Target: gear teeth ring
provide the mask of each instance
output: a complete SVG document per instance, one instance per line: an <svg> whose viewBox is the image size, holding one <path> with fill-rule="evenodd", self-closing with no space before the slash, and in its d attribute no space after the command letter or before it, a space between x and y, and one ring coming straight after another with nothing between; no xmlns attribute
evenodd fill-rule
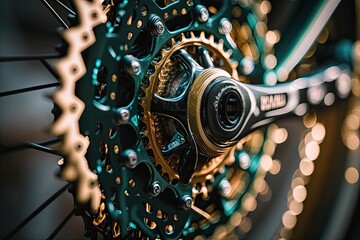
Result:
<svg viewBox="0 0 360 240"><path fill-rule="evenodd" d="M74 3L76 9L82 9L78 13L79 25L70 28L63 33L63 38L69 45L67 54L58 61L55 67L60 79L60 86L53 96L54 103L60 108L62 113L56 120L51 130L54 135L63 136L62 154L64 155L64 163L61 170L61 176L71 182L76 182L77 190L75 197L77 202L82 203L90 202L91 208L95 213L99 210L101 195L97 180L97 175L91 172L88 166L85 156L89 143L89 140L79 132L79 119L85 107L84 103L74 95L75 83L85 74L86 70L81 54L81 52L90 47L95 41L94 27L106 21L106 16L103 12L102 6L100 0L95 1L75 0Z"/></svg>
<svg viewBox="0 0 360 240"><path fill-rule="evenodd" d="M201 32L197 37L194 32L189 32L188 37L183 33L180 34L180 39L178 42L173 38L171 39L169 48L163 48L160 52L160 60L157 62L153 61L153 65L155 69L154 73L149 74L149 87L143 89L145 93L145 97L140 101L140 105L144 108L144 115L142 120L146 126L147 131L144 131L144 136L148 138L149 142L146 148L152 150L154 154L154 166L161 165L161 173L164 177L165 173L171 182L179 179L179 176L175 170L174 166L171 166L170 162L163 157L160 147L161 143L163 143L163 139L158 135L162 135L158 117L152 114L150 109L152 100L151 97L154 92L161 96L161 95L166 94L166 87L172 79L168 79L169 75L172 70L174 64L170 58L174 53L180 49L196 45L204 46L206 48L211 52L215 53L223 62L225 70L231 74L233 78L238 79L238 74L236 69L239 63L231 60L232 50L224 50L224 44L221 39L216 43L214 35L210 35L207 39L205 32ZM195 186L197 181L204 182L207 180L201 178L201 180L197 180L194 184Z"/></svg>

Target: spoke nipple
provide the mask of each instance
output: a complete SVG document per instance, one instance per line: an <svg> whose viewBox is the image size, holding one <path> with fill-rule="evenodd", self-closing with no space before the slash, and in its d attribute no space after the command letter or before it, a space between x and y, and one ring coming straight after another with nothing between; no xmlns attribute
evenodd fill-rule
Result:
<svg viewBox="0 0 360 240"><path fill-rule="evenodd" d="M252 59L248 57L244 57L240 62L240 67L241 71L244 75L248 75L252 73L254 69L254 63Z"/></svg>
<svg viewBox="0 0 360 240"><path fill-rule="evenodd" d="M152 35L158 37L156 36L160 36L164 33L165 29L165 25L162 19L158 16L154 14L152 14L149 19L150 29Z"/></svg>
<svg viewBox="0 0 360 240"><path fill-rule="evenodd" d="M196 9L196 13L198 17L198 20L201 22L206 22L209 18L209 13L206 7L202 5L198 4L200 5L197 5Z"/></svg>
<svg viewBox="0 0 360 240"><path fill-rule="evenodd" d="M219 185L219 189L220 193L223 197L229 197L230 194L232 189L230 188L232 188L230 183L227 179L223 179L220 183Z"/></svg>
<svg viewBox="0 0 360 240"><path fill-rule="evenodd" d="M119 124L124 124L128 123L130 118L130 114L129 110L128 110L124 108L119 108L121 109L116 110L116 122Z"/></svg>
<svg viewBox="0 0 360 240"><path fill-rule="evenodd" d="M187 211L191 209L193 200L192 199L189 195L184 195L182 198L182 206L181 206L183 210Z"/></svg>
<svg viewBox="0 0 360 240"><path fill-rule="evenodd" d="M140 73L141 69L141 66L139 60L135 57L131 55L125 55L123 59L123 70L128 73L132 75L136 75Z"/></svg>
<svg viewBox="0 0 360 240"><path fill-rule="evenodd" d="M249 155L247 153L243 152L242 152L237 156L235 157L237 158L239 163L239 167L244 170L246 170L250 167L251 163L251 159Z"/></svg>
<svg viewBox="0 0 360 240"><path fill-rule="evenodd" d="M161 187L158 181L156 181L152 183L150 189L150 193L149 191L150 195L152 195L154 197L159 195L161 191Z"/></svg>
<svg viewBox="0 0 360 240"><path fill-rule="evenodd" d="M130 168L134 168L138 162L138 158L136 152L130 149L129 149L124 152L125 158L125 165Z"/></svg>
<svg viewBox="0 0 360 240"><path fill-rule="evenodd" d="M221 19L220 23L219 32L224 35L229 34L232 30L232 25L230 21L226 18L222 18L224 19Z"/></svg>

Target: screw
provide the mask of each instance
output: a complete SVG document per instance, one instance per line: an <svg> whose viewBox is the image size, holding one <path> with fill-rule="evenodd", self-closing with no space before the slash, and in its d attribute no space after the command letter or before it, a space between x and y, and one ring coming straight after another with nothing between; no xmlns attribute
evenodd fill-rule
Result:
<svg viewBox="0 0 360 240"><path fill-rule="evenodd" d="M162 19L158 16L154 14L152 14L149 19L149 21L151 33L154 36L160 36L164 33L165 29L165 25Z"/></svg>
<svg viewBox="0 0 360 240"><path fill-rule="evenodd" d="M252 59L248 57L244 57L240 62L240 68L242 72L244 75L248 75L251 74L254 69L254 64L253 59Z"/></svg>
<svg viewBox="0 0 360 240"><path fill-rule="evenodd" d="M158 195L159 195L159 194L161 191L161 187L158 181L154 181L156 182L153 182L150 188L150 195L154 196L154 197Z"/></svg>
<svg viewBox="0 0 360 240"><path fill-rule="evenodd" d="M124 154L126 158L125 162L126 166L130 168L134 168L138 161L138 158L136 152L130 149L129 149L125 151Z"/></svg>
<svg viewBox="0 0 360 240"><path fill-rule="evenodd" d="M238 157L239 159L239 165L241 169L245 170L249 168L251 163L251 159L249 155L247 153L241 152L243 153L240 153Z"/></svg>
<svg viewBox="0 0 360 240"><path fill-rule="evenodd" d="M182 198L182 209L186 211L190 210L192 205L192 198L188 195L184 195Z"/></svg>
<svg viewBox="0 0 360 240"><path fill-rule="evenodd" d="M126 72L132 75L136 75L140 73L141 67L139 60L135 57L131 55L125 55L123 59L123 67Z"/></svg>
<svg viewBox="0 0 360 240"><path fill-rule="evenodd" d="M230 33L232 29L232 25L230 21L226 18L223 18L220 22L220 26L219 30L221 34L225 34L223 35Z"/></svg>
<svg viewBox="0 0 360 240"><path fill-rule="evenodd" d="M223 197L228 197L230 195L231 191L231 185L229 181L227 179L223 179L220 183L219 185L219 189L220 193Z"/></svg>
<svg viewBox="0 0 360 240"><path fill-rule="evenodd" d="M197 5L196 9L196 13L198 16L198 20L201 22L206 22L209 18L209 13L206 7L202 5Z"/></svg>
<svg viewBox="0 0 360 240"><path fill-rule="evenodd" d="M116 117L117 123L121 124L125 124L129 122L130 117L130 113L129 110L128 110L124 108L119 108L121 109L116 110Z"/></svg>

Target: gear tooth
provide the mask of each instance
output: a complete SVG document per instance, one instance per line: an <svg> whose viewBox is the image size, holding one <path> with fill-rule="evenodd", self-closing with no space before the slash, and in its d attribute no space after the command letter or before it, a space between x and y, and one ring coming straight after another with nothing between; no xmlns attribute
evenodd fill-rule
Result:
<svg viewBox="0 0 360 240"><path fill-rule="evenodd" d="M233 61L232 63L231 61L231 66L234 70L235 69L238 67L238 62L237 61Z"/></svg>
<svg viewBox="0 0 360 240"><path fill-rule="evenodd" d="M191 31L190 34L191 38L195 38L195 36L194 32Z"/></svg>
<svg viewBox="0 0 360 240"><path fill-rule="evenodd" d="M211 34L209 38L209 41L212 43L214 43L214 35Z"/></svg>
<svg viewBox="0 0 360 240"><path fill-rule="evenodd" d="M165 48L164 47L161 51L162 56L165 56L167 52ZM155 64L156 64L156 63L155 62Z"/></svg>
<svg viewBox="0 0 360 240"><path fill-rule="evenodd" d="M206 186L204 185L202 185L201 190L200 190L202 194L204 199L207 199L208 197L208 190Z"/></svg>
<svg viewBox="0 0 360 240"><path fill-rule="evenodd" d="M181 41L184 41L186 38L184 34L185 33L181 33L180 37Z"/></svg>
<svg viewBox="0 0 360 240"><path fill-rule="evenodd" d="M230 58L233 53L233 52L230 48L226 53L226 57L229 58Z"/></svg>
<svg viewBox="0 0 360 240"><path fill-rule="evenodd" d="M50 132L54 135L61 135L65 134L66 130L67 128L68 130L68 122L66 116L63 115L63 114L52 124L54 125L50 128Z"/></svg>
<svg viewBox="0 0 360 240"><path fill-rule="evenodd" d="M230 63L231 65L232 70L232 74L231 74L233 78L239 80L239 76L237 71L238 63L239 62L235 61Z"/></svg>
<svg viewBox="0 0 360 240"><path fill-rule="evenodd" d="M172 38L171 41L171 45L172 47L176 45L176 42L174 38Z"/></svg>
<svg viewBox="0 0 360 240"><path fill-rule="evenodd" d="M218 43L218 47L222 52L224 49L224 42L221 38Z"/></svg>
<svg viewBox="0 0 360 240"><path fill-rule="evenodd" d="M206 39L205 36L205 32L202 31L200 34L199 38L202 39Z"/></svg>

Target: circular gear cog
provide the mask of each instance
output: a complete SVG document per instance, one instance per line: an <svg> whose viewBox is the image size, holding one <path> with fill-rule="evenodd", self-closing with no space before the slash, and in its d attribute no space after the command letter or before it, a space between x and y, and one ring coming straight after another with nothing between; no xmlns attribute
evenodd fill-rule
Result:
<svg viewBox="0 0 360 240"><path fill-rule="evenodd" d="M154 72L149 77L149 87L144 87L145 97L139 102L144 110L143 122L145 123L146 129L143 135L150 140L147 148L152 150L154 154L154 164L161 166L161 174L164 175L171 181L180 179L176 168L181 160L179 156L168 156L168 160L164 158L164 152L169 150L169 146L180 145L184 143L184 137L177 132L174 120L170 119L165 119L160 115L153 114L151 108L154 93L158 96L162 97L175 98L180 94L182 81L183 74L185 74L178 62L173 57L181 50L188 52L193 52L192 56L199 59L199 51L203 52L207 52L203 60L204 63L207 59L222 65L217 67L221 67L231 74L233 78L238 79L237 68L238 63L231 59L232 50L225 51L222 40L217 43L212 35L206 37L204 32L200 32L197 37L193 31L186 34L181 34L179 41L177 41L173 38L170 40L167 47L162 49L158 58L160 61L153 61L154 67Z"/></svg>
<svg viewBox="0 0 360 240"><path fill-rule="evenodd" d="M218 225L226 224L231 214L239 210L244 217L252 208L244 206L245 198L252 202L260 190L253 182L263 179L267 170L258 166L263 149L264 135L262 131L254 132L219 156L208 156L198 151L193 137L184 130L184 123L161 112L155 102L165 98L181 98L182 90L192 85L187 80L195 68L221 68L239 81L248 82L255 67L261 65L260 53L272 54L272 46L257 46L256 42L264 38L264 28L250 28L243 15L250 14L263 26L266 21L266 14L252 11L261 4L256 1L248 3L212 2L176 1L95 1L73 0L77 11L77 24L64 32L64 39L68 46L67 55L58 62L56 67L61 81L61 86L54 95L54 102L62 112L52 127L54 134L63 136L64 163L61 167L61 175L69 181L75 183L75 202L79 213L85 219L88 236L95 236L99 231L107 238L192 238L200 234L211 236ZM212 24L220 25L219 29L213 29ZM182 28L177 22L184 21ZM180 152L174 153L176 147Z"/></svg>

